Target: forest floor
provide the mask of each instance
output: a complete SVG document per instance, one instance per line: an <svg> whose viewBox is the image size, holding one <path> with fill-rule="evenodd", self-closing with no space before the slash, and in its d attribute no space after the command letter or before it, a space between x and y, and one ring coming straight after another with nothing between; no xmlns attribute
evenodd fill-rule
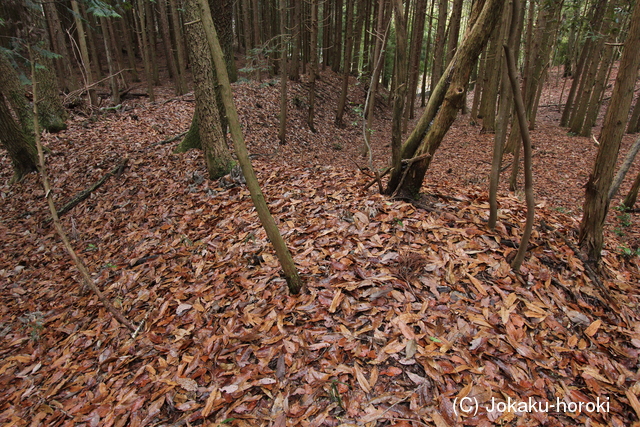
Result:
<svg viewBox="0 0 640 427"><path fill-rule="evenodd" d="M438 426L547 425L640 426L640 374L639 258L624 253L640 247L637 214L610 210L601 279L595 280L575 252L585 184L597 149L593 139L568 136L557 124L562 79L553 75L544 93L533 138L537 206L535 227L521 275L510 270L525 219L523 196L507 192L508 169L502 176L499 223L495 233L486 228L492 136L460 115L437 154L424 182L422 207L380 196L363 171L361 119L357 113L365 94L354 83L343 129L334 125L333 118L340 81L327 71L318 82L317 134L306 127L306 90L304 84L291 83L287 145L277 143L279 85L274 81L237 83L233 89L261 187L307 285L299 295L290 295L245 187L227 188L207 179L201 153L171 154L177 142L162 142L189 129L194 106L193 94L175 97L168 88L160 88L156 104L142 99L125 100L119 110L91 115L73 114L67 131L44 136L55 204L61 206L128 158L127 166L61 219L98 285L132 322L143 325L135 339L107 313L90 291L79 286L79 276L54 231L38 177L33 173L20 183L9 187L10 164L4 153L0 157L0 235L0 424L10 426L152 426L205 425L260 426ZM382 98L377 111L373 137L373 164L384 168L389 158L390 113ZM621 159L635 137L625 136Z"/></svg>

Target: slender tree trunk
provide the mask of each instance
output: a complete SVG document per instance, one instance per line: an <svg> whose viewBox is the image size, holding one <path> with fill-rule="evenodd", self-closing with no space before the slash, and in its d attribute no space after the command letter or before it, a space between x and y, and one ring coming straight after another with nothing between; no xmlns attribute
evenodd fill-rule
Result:
<svg viewBox="0 0 640 427"><path fill-rule="evenodd" d="M640 131L640 96L638 96L627 128L627 133L636 133Z"/></svg>
<svg viewBox="0 0 640 427"><path fill-rule="evenodd" d="M418 83L420 59L424 32L424 28L426 13L426 0L416 0L416 9L414 15L411 44L409 56L408 81L408 99L406 103L403 125L403 132L407 132L408 120L414 118L415 114L415 102Z"/></svg>
<svg viewBox="0 0 640 427"><path fill-rule="evenodd" d="M347 98L351 65L351 60L353 37L353 1L347 1L346 18L346 41L344 45L344 62L341 92L337 109L335 122L337 126L342 127L343 125L343 116Z"/></svg>
<svg viewBox="0 0 640 427"><path fill-rule="evenodd" d="M54 48L54 52L62 56L57 62L58 77L61 83L62 90L69 92L78 89L78 82L74 71L70 61L71 57L67 46L65 34L62 27L56 4L52 2L44 2L43 5L45 12L47 21L49 22L52 44Z"/></svg>
<svg viewBox="0 0 640 427"><path fill-rule="evenodd" d="M84 69L85 87L88 91L91 106L97 105L97 97L95 89L91 87L95 81L93 69L89 56L89 52L87 46L83 20L80 14L80 10L76 0L71 0L71 4L74 14L74 18L78 36L78 41L82 62L81 67Z"/></svg>
<svg viewBox="0 0 640 427"><path fill-rule="evenodd" d="M609 202L616 194L620 186L632 164L636 156L640 150L640 139L638 137L627 154L623 163L617 173L614 179L608 194Z"/></svg>
<svg viewBox="0 0 640 427"><path fill-rule="evenodd" d="M427 95L426 86L427 76L429 68L429 53L431 49L431 39L433 19L434 8L436 0L431 0L431 6L429 16L429 25L427 33L427 39L425 48L426 52L424 63L422 80L421 95L421 107L424 108L426 104ZM434 87L430 87L430 91L432 91Z"/></svg>
<svg viewBox="0 0 640 427"><path fill-rule="evenodd" d="M151 102L155 102L153 68L151 62L150 46L148 36L146 10L144 0L138 0L138 17L141 45L140 47L142 52L145 72L145 77L147 84L147 92Z"/></svg>
<svg viewBox="0 0 640 427"><path fill-rule="evenodd" d="M103 31L103 39L108 68L109 72L109 83L111 94L111 100L114 105L118 105L120 101L120 97L116 74L116 66L113 58L111 46L109 42L110 38L108 34L107 22L107 18L99 17L101 27Z"/></svg>
<svg viewBox="0 0 640 427"><path fill-rule="evenodd" d="M588 254L589 260L597 264L600 262L603 245L603 227L609 207L608 193L612 182L614 169L633 96L633 92L640 62L640 13L640 3L636 3L633 10L629 32L625 42L611 101L607 111L599 140L600 144L593 170L586 186L584 208L584 213L580 227L579 241L583 250Z"/></svg>
<svg viewBox="0 0 640 427"><path fill-rule="evenodd" d="M575 71L573 74L573 80L561 119L560 126L568 126L574 107L574 102L575 98L581 78L587 59L590 55L593 42L593 38L587 37L583 46L581 52ZM607 2L607 0L597 0L592 4L590 22L590 28L593 33L599 30L605 10Z"/></svg>
<svg viewBox="0 0 640 427"><path fill-rule="evenodd" d="M287 57L289 37L286 24L286 17L287 13L286 0L279 0L280 14L280 31L282 39L282 47L280 61L280 81L281 85L280 96L280 107L279 138L280 144L286 144L287 111L287 83L288 79L287 64Z"/></svg>
<svg viewBox="0 0 640 427"><path fill-rule="evenodd" d="M123 35L125 45L130 76L134 82L139 82L140 80L137 69L135 50L130 29L130 24L131 20L135 20L131 13L123 13L123 19L119 21L121 31Z"/></svg>
<svg viewBox="0 0 640 427"><path fill-rule="evenodd" d="M632 209L636 203L637 199L638 192L640 188L640 171L635 179L631 189L623 201L623 205L628 209Z"/></svg>
<svg viewBox="0 0 640 427"><path fill-rule="evenodd" d="M407 95L407 67L408 59L406 55L407 49L407 36L406 25L408 16L403 13L401 0L393 0L395 19L396 49L394 81L395 81L393 94L392 113L392 140L391 144L392 150L392 164L396 164L400 162L401 158L402 136L402 117Z"/></svg>
<svg viewBox="0 0 640 427"><path fill-rule="evenodd" d="M253 169L250 160L242 132L240 122L234 102L229 79L227 74L222 52L208 6L207 0L199 0L201 16L206 32L208 42L214 62L218 80L222 89L224 102L236 153L252 199L259 217L269 239L273 245L277 256L283 269L289 290L293 294L298 294L303 284L291 255L285 243L269 210Z"/></svg>
<svg viewBox="0 0 640 427"><path fill-rule="evenodd" d="M318 71L318 0L311 0L310 45L309 90L308 103L309 105L308 110L307 123L311 131L315 133L316 131L314 126L315 104L315 100L316 96L315 89L316 76Z"/></svg>
<svg viewBox="0 0 640 427"><path fill-rule="evenodd" d="M172 47L172 43L169 24L166 0L158 0L159 11L158 12L163 42L165 49L165 53L167 65L174 82L176 95L180 95L186 92L186 89L183 76L180 75L176 62Z"/></svg>
<svg viewBox="0 0 640 427"><path fill-rule="evenodd" d="M302 2L294 0L293 21L293 34L292 41L293 41L291 62L290 66L289 75L290 79L294 81L298 81L300 77L300 54L302 42L302 28L301 24L302 16Z"/></svg>
<svg viewBox="0 0 640 427"><path fill-rule="evenodd" d="M490 213L488 223L488 227L494 231L497 222L498 210L497 196L499 184L502 161L507 132L507 126L510 120L510 112L512 111L513 91L510 87L509 74L506 64L502 66L502 72L499 107L499 111L497 119L493 150L492 165L489 188L489 197ZM512 18L508 23L509 32L507 45L512 52L516 52L517 41L521 34L522 21L518 20L521 16L521 0L511 0L511 14L504 13Z"/></svg>
<svg viewBox="0 0 640 427"><path fill-rule="evenodd" d="M439 0L438 23L436 31L435 48L433 62L433 67L431 77L431 88L434 88L439 81L443 73L444 61L446 31L446 25L448 5L448 0Z"/></svg>
<svg viewBox="0 0 640 427"><path fill-rule="evenodd" d="M176 51L176 60L177 72L181 80L181 85L185 93L187 90L187 86L184 78L185 78L187 62L185 53L184 42L185 39L183 35L182 26L176 0L169 0L169 6L171 13L171 18Z"/></svg>

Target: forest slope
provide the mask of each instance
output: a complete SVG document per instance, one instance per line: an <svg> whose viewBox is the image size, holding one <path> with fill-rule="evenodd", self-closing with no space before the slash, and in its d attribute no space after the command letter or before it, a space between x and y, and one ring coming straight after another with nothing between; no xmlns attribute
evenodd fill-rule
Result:
<svg viewBox="0 0 640 427"><path fill-rule="evenodd" d="M277 141L277 86L243 83L234 88L257 173L273 213L308 285L300 296L289 296L275 257L244 187L227 188L206 180L201 153L172 154L173 144L157 144L188 129L194 104L189 96L157 102L127 101L123 109L92 120L75 115L67 131L45 137L56 202L59 206L108 172L121 158L129 158L127 167L62 219L99 285L134 323L146 322L139 336L132 340L87 291L76 285L78 276L49 222L42 190L35 174L13 187L6 186L11 168L2 156L0 233L4 236L0 258L0 423L8 425L158 425L227 423L231 425L387 425L491 425L511 422L520 425L632 425L640 416L637 364L640 346L638 257L622 257L619 247L635 240L637 225L618 223L621 236L609 232L602 287L592 281L573 250L581 189L594 148L588 139L570 138L546 122L543 110L537 138L538 197L548 196L547 206L540 206L522 277L509 270L524 222L523 201L503 192L498 230L486 231L488 208L485 182L490 136L481 134L460 117L427 176L421 208L362 190L369 179L352 164L367 165L358 155L361 133L355 108L364 96L355 85L346 130L333 127L337 78L323 73L316 135L306 130L305 87L292 85L289 143L281 147ZM488 412L492 398L504 402L508 397L520 401L608 402L607 411L506 413ZM388 153L389 112L380 107L374 138L376 166L383 166ZM465 396L479 401L479 413L460 416L456 402ZM568 162L564 153L577 153L563 169L551 161Z"/></svg>

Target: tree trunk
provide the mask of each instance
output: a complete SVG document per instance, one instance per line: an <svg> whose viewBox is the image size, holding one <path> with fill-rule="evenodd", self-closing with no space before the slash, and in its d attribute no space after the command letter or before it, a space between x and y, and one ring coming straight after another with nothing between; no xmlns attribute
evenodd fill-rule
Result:
<svg viewBox="0 0 640 427"><path fill-rule="evenodd" d="M51 40L55 53L62 56L57 62L57 74L63 91L69 92L78 89L78 83L74 71L71 65L69 51L67 46L65 34L62 27L56 4L52 2L44 2L43 5L45 12L46 18L49 24L51 35Z"/></svg>
<svg viewBox="0 0 640 427"><path fill-rule="evenodd" d="M439 0L438 24L436 31L435 47L432 72L431 77L431 88L433 89L439 81L442 75L444 64L444 60L446 31L446 25L448 5L448 0Z"/></svg>
<svg viewBox="0 0 640 427"><path fill-rule="evenodd" d="M429 25L427 33L427 39L425 48L426 52L422 76L421 97L421 107L424 108L426 104L427 95L426 97L427 90L426 92L427 71L429 70L429 54L431 47L431 38L433 19L433 15L435 3L436 0L431 0L431 7L429 15ZM434 88L430 87L430 92Z"/></svg>
<svg viewBox="0 0 640 427"><path fill-rule="evenodd" d="M614 197L632 164L636 156L640 150L640 139L638 137L627 154L623 163L617 173L614 179L608 194L609 202Z"/></svg>
<svg viewBox="0 0 640 427"><path fill-rule="evenodd" d="M287 57L289 37L286 24L286 17L287 13L286 0L279 0L280 15L280 31L282 39L281 42L282 46L280 60L280 81L281 85L280 90L280 109L279 132L278 136L280 144L286 144L287 112L287 83L288 79L287 64Z"/></svg>
<svg viewBox="0 0 640 427"><path fill-rule="evenodd" d="M489 187L489 197L490 213L488 223L488 227L494 231L497 222L498 212L497 196L499 184L502 161L507 132L507 127L510 120L510 112L512 111L513 91L509 86L510 84L508 70L506 64L502 68L502 73L499 106L499 111L496 123L492 161L492 166ZM507 24L509 31L507 45L512 52L517 52L518 42L521 35L522 21L520 20L522 7L520 0L511 0L511 14L504 13L512 18Z"/></svg>
<svg viewBox="0 0 640 427"><path fill-rule="evenodd" d="M563 113L561 119L560 126L568 126L574 107L574 100L580 84L582 74L586 64L587 64L587 59L590 55L594 41L592 37L587 37L582 48L575 71L573 74L573 79ZM604 16L607 0L597 0L592 4L590 22L590 29L594 34L598 31L602 22L602 16Z"/></svg>
<svg viewBox="0 0 640 427"><path fill-rule="evenodd" d="M640 188L640 171L635 179L631 189L625 198L623 204L626 209L632 209L636 203L638 192Z"/></svg>
<svg viewBox="0 0 640 427"><path fill-rule="evenodd" d="M627 133L636 133L640 131L640 96L638 96L627 128Z"/></svg>
<svg viewBox="0 0 640 427"><path fill-rule="evenodd" d="M109 18L99 17L101 27L103 31L103 39L105 51L109 73L109 83L111 94L111 100L114 105L119 104L120 100L119 91L116 74L116 66L114 62L111 46L109 42L110 38L108 34L107 22L105 21Z"/></svg>
<svg viewBox="0 0 640 427"><path fill-rule="evenodd" d="M85 87L88 91L91 106L97 105L97 97L95 89L91 87L95 81L93 69L89 56L89 52L87 47L85 31L84 30L84 25L78 4L76 0L71 0L71 4L75 23L78 35L78 42L80 50L82 64L81 65L84 71Z"/></svg>
<svg viewBox="0 0 640 427"><path fill-rule="evenodd" d="M206 0L199 0L201 16L206 32L208 42L215 65L218 80L222 88L223 98L236 153L244 176L254 204L259 217L269 239L273 245L277 256L283 269L289 290L293 294L298 294L303 284L289 251L269 210L253 169L250 160L242 132L240 122L234 102L229 79L227 75L222 51Z"/></svg>
<svg viewBox="0 0 640 427"><path fill-rule="evenodd" d="M8 153L13 165L14 174L9 183L19 182L29 173L37 170L37 154L35 146L27 135L25 131L14 119L4 93L4 87L0 87L0 141ZM0 80L4 80L1 76Z"/></svg>
<svg viewBox="0 0 640 427"><path fill-rule="evenodd" d="M487 0L475 23L459 47L453 59L436 86L417 126L403 145L401 153L401 159L412 159L407 165L394 164L387 188L387 193L396 194L402 198L412 198L418 195L425 174L430 164L431 159L454 120L462 104L471 72L476 61L490 34L490 30L499 22L504 4L503 0Z"/></svg>
<svg viewBox="0 0 640 427"><path fill-rule="evenodd" d="M403 125L403 132L407 132L408 120L413 119L415 115L415 101L418 83L420 59L422 50L422 45L424 33L424 28L426 13L426 0L417 0L413 23L411 44L409 56L408 80L408 98L406 104Z"/></svg>
<svg viewBox="0 0 640 427"><path fill-rule="evenodd" d="M193 70L194 88L197 118L193 121L197 123L200 142L203 149L209 178L213 180L225 175L232 169L232 160L221 125L220 115L217 107L215 88L218 82L216 76L202 23L195 22L186 27L187 44ZM198 4L198 0L185 0L184 5L185 18L189 23L198 20L200 16Z"/></svg>
<svg viewBox="0 0 640 427"><path fill-rule="evenodd" d="M183 95L186 91L186 86L184 80L184 76L180 74L173 51L173 45L171 37L166 0L158 0L160 24L165 48L166 61L174 82L176 95Z"/></svg>
<svg viewBox="0 0 640 427"><path fill-rule="evenodd" d="M310 45L310 59L309 82L308 110L307 123L311 131L315 133L316 131L314 126L315 104L315 96L316 98L315 87L316 77L318 70L318 0L311 0Z"/></svg>
<svg viewBox="0 0 640 427"><path fill-rule="evenodd" d="M603 245L603 227L609 207L608 193L610 189L621 140L623 135L632 101L634 87L640 63L640 56L638 52L640 48L640 3L636 3L633 10L629 32L623 50L617 77L610 104L607 111L599 140L600 144L593 170L586 186L584 208L584 213L580 227L579 241L583 250L588 254L589 260L597 264L600 262Z"/></svg>
<svg viewBox="0 0 640 427"><path fill-rule="evenodd" d="M150 50L151 48L149 43L147 27L146 9L144 0L138 0L138 7L137 11L138 23L141 44L140 48L142 52L145 73L145 77L147 85L147 94L148 92L150 102L155 102L153 69L152 68Z"/></svg>
<svg viewBox="0 0 640 427"><path fill-rule="evenodd" d="M343 125L343 116L347 98L348 91L348 87L351 65L351 59L353 39L353 1L347 1L346 18L346 40L344 50L344 62L341 92L337 109L335 122L337 126L342 127Z"/></svg>
<svg viewBox="0 0 640 427"><path fill-rule="evenodd" d="M237 80L237 71L234 58L233 41L233 0L209 0L209 4L212 11L215 26L222 46L229 77L232 83Z"/></svg>
<svg viewBox="0 0 640 427"><path fill-rule="evenodd" d="M294 0L293 23L293 43L290 68L289 71L289 78L294 81L298 81L300 77L300 54L302 43L302 27L301 23L302 17L302 2Z"/></svg>
<svg viewBox="0 0 640 427"><path fill-rule="evenodd" d="M176 51L176 61L177 71L182 81L182 85L186 94L187 86L184 77L186 73L186 66L187 62L185 53L184 42L185 38L183 36L182 25L180 21L179 10L176 3L176 0L169 0L169 5L171 13L171 18Z"/></svg>
<svg viewBox="0 0 640 427"><path fill-rule="evenodd" d="M407 33L406 29L407 17L403 12L401 0L392 0L394 8L395 22L396 45L394 85L392 108L392 139L391 143L392 153L392 164L399 163L401 159L402 133L402 118L407 92L407 58L406 54L407 50Z"/></svg>

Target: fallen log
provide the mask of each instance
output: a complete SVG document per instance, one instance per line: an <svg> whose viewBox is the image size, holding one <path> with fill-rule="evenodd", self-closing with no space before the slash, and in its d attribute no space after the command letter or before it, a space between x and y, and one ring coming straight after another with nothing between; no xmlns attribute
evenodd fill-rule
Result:
<svg viewBox="0 0 640 427"><path fill-rule="evenodd" d="M109 172L96 182L90 187L82 191L75 196L66 204L62 208L58 210L58 216L62 217L61 216L66 213L81 202L90 196L92 192L96 190L106 182L108 178L112 176L121 174L128 161L128 158L124 158Z"/></svg>

